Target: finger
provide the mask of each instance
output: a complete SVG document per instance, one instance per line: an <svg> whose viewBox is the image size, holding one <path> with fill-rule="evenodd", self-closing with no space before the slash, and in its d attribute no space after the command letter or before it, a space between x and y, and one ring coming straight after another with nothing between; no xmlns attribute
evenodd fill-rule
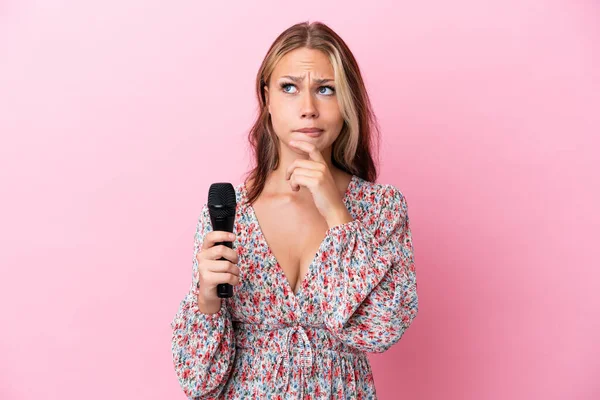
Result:
<svg viewBox="0 0 600 400"><path fill-rule="evenodd" d="M304 186L310 189L314 186L316 180L315 178L311 176L307 176L299 174L294 173L292 176L291 180L290 180L293 192L294 191L298 191L300 188L300 186Z"/></svg>
<svg viewBox="0 0 600 400"><path fill-rule="evenodd" d="M207 249L213 247L216 243L221 242L234 241L236 238L235 234L229 232L223 231L211 231L205 235L205 238L203 242L202 249Z"/></svg>
<svg viewBox="0 0 600 400"><path fill-rule="evenodd" d="M230 274L219 274L222 275L218 277L219 282L217 283L228 283L234 286L237 286L240 282L240 277L236 275Z"/></svg>
<svg viewBox="0 0 600 400"><path fill-rule="evenodd" d="M309 156L311 160L319 162L324 164L325 162L323 155L315 145L311 143L303 141L291 141L290 144L294 147L302 150L306 152Z"/></svg>
<svg viewBox="0 0 600 400"><path fill-rule="evenodd" d="M223 283L228 283L234 285L240 284L240 279L239 275L235 275L231 273L222 273L216 272L218 273L211 272L207 277L203 279L204 284L216 285ZM200 287L203 285L201 284L198 286Z"/></svg>
<svg viewBox="0 0 600 400"><path fill-rule="evenodd" d="M239 277L240 273L240 270L238 266L227 261L223 260L217 260L212 262L207 265L207 270L214 273L229 273Z"/></svg>
<svg viewBox="0 0 600 400"><path fill-rule="evenodd" d="M303 183L297 179L297 178L302 176L312 178L316 181L322 173L316 170L309 170L301 168L295 169L290 177L291 187L293 191L297 191L300 189L299 185ZM306 187L312 187L311 185Z"/></svg>
<svg viewBox="0 0 600 400"><path fill-rule="evenodd" d="M295 191L299 191L300 187L298 183L296 181L295 175L292 175L290 179L290 184L292 191L297 192Z"/></svg>
<svg viewBox="0 0 600 400"><path fill-rule="evenodd" d="M205 259L214 260L219 260L223 258L237 265L238 260L238 256L236 251L224 245L217 245L205 250L201 253L203 253L202 257Z"/></svg>
<svg viewBox="0 0 600 400"><path fill-rule="evenodd" d="M296 176L304 176L312 178L316 178L322 175L322 172L318 170L308 169L302 168L298 168L294 170L293 175Z"/></svg>
<svg viewBox="0 0 600 400"><path fill-rule="evenodd" d="M291 175L295 169L299 168L315 170L322 170L323 164L318 163L312 160L296 159L287 169L285 179L289 180Z"/></svg>

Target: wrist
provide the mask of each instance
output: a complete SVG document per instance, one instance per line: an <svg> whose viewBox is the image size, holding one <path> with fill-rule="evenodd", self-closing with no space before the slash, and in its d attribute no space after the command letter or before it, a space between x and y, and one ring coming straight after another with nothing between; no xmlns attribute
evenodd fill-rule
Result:
<svg viewBox="0 0 600 400"><path fill-rule="evenodd" d="M325 218L330 229L335 226L340 225L353 221L352 217L346 208L347 207L345 207L335 210Z"/></svg>
<svg viewBox="0 0 600 400"><path fill-rule="evenodd" d="M222 300L218 298L214 300L208 300L203 297L199 292L197 298L197 303L199 311L205 314L213 314L217 313L220 309Z"/></svg>

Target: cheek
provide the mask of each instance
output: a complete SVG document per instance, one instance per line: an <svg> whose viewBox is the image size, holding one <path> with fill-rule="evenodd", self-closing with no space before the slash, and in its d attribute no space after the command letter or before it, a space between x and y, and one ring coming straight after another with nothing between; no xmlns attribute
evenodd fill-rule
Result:
<svg viewBox="0 0 600 400"><path fill-rule="evenodd" d="M333 125L339 124L343 123L343 117L340 111L338 104L334 102L332 102L324 105L322 109L322 114L326 116L329 123Z"/></svg>
<svg viewBox="0 0 600 400"><path fill-rule="evenodd" d="M293 110L291 110L289 105L288 105L281 102L277 103L271 103L271 119L273 127L276 133L280 135L289 130L289 129L292 124L290 121L293 121Z"/></svg>
<svg viewBox="0 0 600 400"><path fill-rule="evenodd" d="M296 111L293 104L289 102L282 101L275 103L275 102L271 104L271 108L272 118L277 121L284 122L288 120L298 112Z"/></svg>

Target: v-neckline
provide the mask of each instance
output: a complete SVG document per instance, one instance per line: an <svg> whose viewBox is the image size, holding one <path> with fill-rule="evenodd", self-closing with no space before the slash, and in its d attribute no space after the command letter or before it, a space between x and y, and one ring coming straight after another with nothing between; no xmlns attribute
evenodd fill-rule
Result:
<svg viewBox="0 0 600 400"><path fill-rule="evenodd" d="M267 241L257 217L254 208L248 201L247 190L245 183L242 183L244 202L251 214L251 216L256 225L255 229L260 239L266 248L267 255L273 262L278 273L284 282L285 285L291 296L295 301L297 305L299 304L298 300L303 292L305 287L308 283L308 279L312 275L313 265L320 256L321 250L327 236L327 233L319 245L317 250L307 269L306 273L299 283L298 293L294 293L290 283L281 265L275 256L270 246ZM346 189L342 200L346 206L349 199L349 196L358 177L356 175L352 174L350 181Z"/></svg>

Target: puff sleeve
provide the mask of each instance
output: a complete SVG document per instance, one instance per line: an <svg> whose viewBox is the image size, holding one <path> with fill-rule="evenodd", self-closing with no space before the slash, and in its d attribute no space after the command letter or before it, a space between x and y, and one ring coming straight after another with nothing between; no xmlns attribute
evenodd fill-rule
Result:
<svg viewBox="0 0 600 400"><path fill-rule="evenodd" d="M378 193L370 198L377 202L372 205L372 210L366 217L329 228L326 236L331 240L329 269L325 272L327 300L323 305L326 327L340 340L348 345L367 352L384 352L399 340L416 316L418 309L418 299L412 240L406 199L398 189L391 185L381 185Z"/></svg>
<svg viewBox="0 0 600 400"><path fill-rule="evenodd" d="M218 397L228 380L235 356L235 341L230 313L226 299L222 299L221 307L219 311L213 314L204 314L198 308L197 300L198 264L196 257L201 248L205 236L212 228L207 204L204 205L195 230L192 276L192 282L188 292L180 303L179 307L171 323L172 333L172 358L177 378L182 389L189 399L205 399Z"/></svg>

